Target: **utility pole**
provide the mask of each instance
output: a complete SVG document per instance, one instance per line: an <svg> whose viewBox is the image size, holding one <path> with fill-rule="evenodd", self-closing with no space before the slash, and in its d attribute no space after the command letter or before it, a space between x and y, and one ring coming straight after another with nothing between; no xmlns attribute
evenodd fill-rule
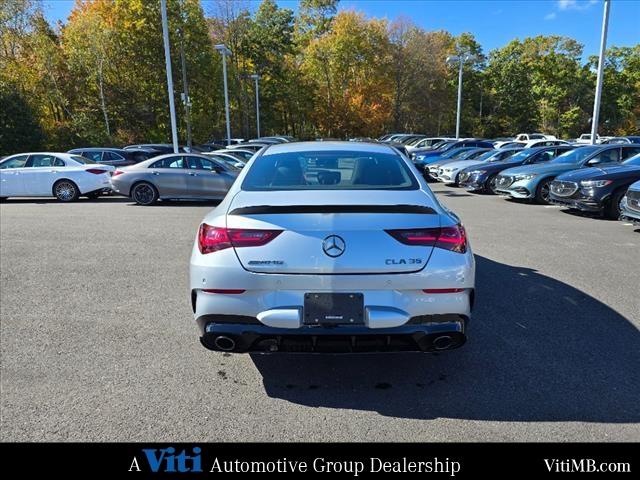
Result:
<svg viewBox="0 0 640 480"><path fill-rule="evenodd" d="M182 27L179 31L180 37L180 46L181 64L182 74L183 90L182 99L185 110L186 123L187 129L187 145L191 153L192 147L192 136L190 115L191 101L189 96L186 66L186 62L184 48L184 31Z"/></svg>
<svg viewBox="0 0 640 480"><path fill-rule="evenodd" d="M227 78L226 57L231 55L231 51L223 44L215 45L216 50L217 50L221 53L223 61L223 75L224 89L225 107L226 125L227 141L227 145L231 144L230 114L229 109L228 87Z"/></svg>
<svg viewBox="0 0 640 480"><path fill-rule="evenodd" d="M474 61L478 59L474 56L469 54L461 54L463 55L453 56L447 57L446 62L449 64L454 64L457 62L459 63L458 84L457 110L456 129L456 139L460 138L461 113L462 97L463 68L465 62L470 61Z"/></svg>
<svg viewBox="0 0 640 480"><path fill-rule="evenodd" d="M161 0L161 13L163 32L163 38L166 70L168 94L169 98L170 120L171 122L172 138L174 153L178 153L178 142L175 107L174 99L173 86L172 71L170 55L170 49L168 23L166 5L166 0Z"/></svg>
<svg viewBox="0 0 640 480"><path fill-rule="evenodd" d="M608 24L610 5L610 0L604 0L604 7L601 37L600 49L598 65L597 79L591 130L591 144L595 145L597 141L597 137L599 118L604 69L605 54L608 28Z"/></svg>
<svg viewBox="0 0 640 480"><path fill-rule="evenodd" d="M260 118L259 95L259 82L260 78L261 78L259 74L254 74L249 77L255 80L255 87L256 109L256 124L257 138L260 138Z"/></svg>

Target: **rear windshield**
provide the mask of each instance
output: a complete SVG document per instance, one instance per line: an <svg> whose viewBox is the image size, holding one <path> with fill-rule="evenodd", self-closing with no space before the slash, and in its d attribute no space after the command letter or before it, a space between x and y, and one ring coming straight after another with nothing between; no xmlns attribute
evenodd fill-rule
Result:
<svg viewBox="0 0 640 480"><path fill-rule="evenodd" d="M255 159L242 184L242 189L248 191L295 190L414 190L419 188L419 184L408 167L397 154L383 153L344 151L306 151L304 152L291 152L261 156Z"/></svg>

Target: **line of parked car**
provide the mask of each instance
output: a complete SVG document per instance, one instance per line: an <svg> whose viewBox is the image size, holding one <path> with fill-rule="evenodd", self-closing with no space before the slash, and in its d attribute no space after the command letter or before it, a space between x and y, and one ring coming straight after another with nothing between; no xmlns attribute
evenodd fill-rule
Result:
<svg viewBox="0 0 640 480"><path fill-rule="evenodd" d="M433 137L417 134L389 134L378 139L358 138L351 140L388 143L408 156L429 181L439 181L474 192L501 195L543 204L551 203L577 210L640 223L640 136L606 138L596 145L561 140L549 135L524 133L511 138L492 139ZM248 160L266 146L295 141L293 137L275 136L249 140L213 141L194 147L181 146L176 154L171 144L139 144L118 148L97 147L73 149L66 153L44 152L16 154L0 160L0 200L10 197L53 196L64 202L74 201L81 196L92 198L111 193L127 196L142 205L151 205L158 200L173 199L198 199L219 200L223 198Z"/></svg>
<svg viewBox="0 0 640 480"><path fill-rule="evenodd" d="M129 145L122 148L100 147L76 148L65 153L55 152L38 152L15 154L0 160L0 201L10 197L54 197L63 202L73 201L82 196L92 198L111 193L121 194L130 197L139 204L149 205L160 199L222 199L232 184L240 170L255 153L267 145L290 142L295 138L284 137L263 137L246 141L242 139L233 139L229 142L215 141L192 147L180 146L176 155L171 144L143 144Z"/></svg>
<svg viewBox="0 0 640 480"><path fill-rule="evenodd" d="M578 142L568 142L542 134L521 134L512 139L456 139L437 137L416 136L412 134L397 134L390 136L381 137L379 141L394 144L410 139L404 149L429 181L437 181L463 188L472 192L500 195L515 199L525 200L541 204L555 204L581 211L598 214L610 218L618 218L640 224L640 136L618 137L608 138L595 145Z"/></svg>

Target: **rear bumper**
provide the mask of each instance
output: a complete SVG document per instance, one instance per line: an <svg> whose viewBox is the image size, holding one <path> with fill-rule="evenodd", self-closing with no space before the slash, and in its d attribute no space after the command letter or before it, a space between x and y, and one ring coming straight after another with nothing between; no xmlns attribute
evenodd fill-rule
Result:
<svg viewBox="0 0 640 480"><path fill-rule="evenodd" d="M269 327L261 324L255 319L255 323L221 323L219 318L213 315L198 317L197 322L202 332L201 341L204 346L212 350L242 353L254 352L269 353L360 353L387 352L431 352L458 348L466 342L466 329L468 317L461 315L427 315L413 318L404 326L382 329L371 329L365 326L339 325L331 327L304 326L295 330ZM249 322L250 318L237 320Z"/></svg>

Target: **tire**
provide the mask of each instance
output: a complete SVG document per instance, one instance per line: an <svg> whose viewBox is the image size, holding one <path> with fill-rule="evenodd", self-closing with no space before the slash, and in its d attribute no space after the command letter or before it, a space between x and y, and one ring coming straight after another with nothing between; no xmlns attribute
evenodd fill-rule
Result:
<svg viewBox="0 0 640 480"><path fill-rule="evenodd" d="M549 203L550 184L553 180L553 178L548 178L541 181L536 189L535 196L535 202L542 205L548 205Z"/></svg>
<svg viewBox="0 0 640 480"><path fill-rule="evenodd" d="M607 218L617 220L620 215L620 205L621 201L625 194L625 189L614 192L609 201L607 205L605 210L605 214Z"/></svg>
<svg viewBox="0 0 640 480"><path fill-rule="evenodd" d="M496 195L497 193L495 189L496 188L495 183L496 177L497 179L497 174L493 174L486 180L484 188L484 192L488 194L491 194Z"/></svg>
<svg viewBox="0 0 640 480"><path fill-rule="evenodd" d="M60 201L66 203L76 201L80 195L79 189L73 181L64 179L56 182L53 187L53 195Z"/></svg>
<svg viewBox="0 0 640 480"><path fill-rule="evenodd" d="M131 190L131 197L136 203L140 205L147 206L154 204L158 199L159 195L157 190L151 183L147 182L139 182L134 185Z"/></svg>

